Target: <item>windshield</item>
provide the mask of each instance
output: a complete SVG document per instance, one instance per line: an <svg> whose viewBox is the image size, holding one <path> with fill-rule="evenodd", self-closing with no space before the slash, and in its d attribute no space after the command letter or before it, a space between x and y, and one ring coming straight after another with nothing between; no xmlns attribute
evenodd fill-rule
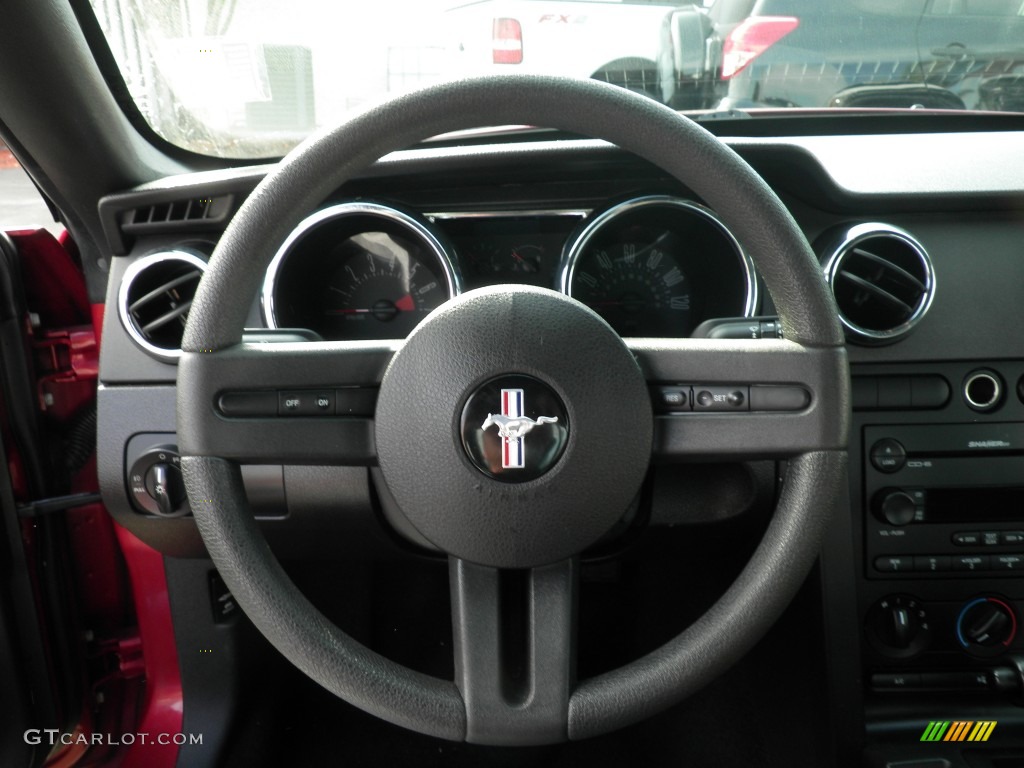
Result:
<svg viewBox="0 0 1024 768"><path fill-rule="evenodd" d="M339 123L348 113L405 91L448 80L492 74L539 73L605 80L683 110L744 110L792 108L914 109L1024 111L1024 4L1019 0L715 0L704 5L612 0L385 0L370 4L309 0L92 0L92 5L136 107L160 136L188 150L221 157L252 158L281 156L317 127Z"/></svg>

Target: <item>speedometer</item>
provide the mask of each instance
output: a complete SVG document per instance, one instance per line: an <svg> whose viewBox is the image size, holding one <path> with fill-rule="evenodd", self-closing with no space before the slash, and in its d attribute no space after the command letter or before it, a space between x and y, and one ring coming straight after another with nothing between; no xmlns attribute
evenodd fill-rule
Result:
<svg viewBox="0 0 1024 768"><path fill-rule="evenodd" d="M417 217L380 204L363 202L337 205L304 220L282 247L268 271L263 294L264 315L269 327L294 327L310 329L329 340L405 338L428 313L460 291L460 280L448 247Z"/></svg>
<svg viewBox="0 0 1024 768"><path fill-rule="evenodd" d="M756 310L757 294L751 263L730 233L709 210L688 201L663 195L633 199L608 209L589 220L567 246L563 258L561 290L593 308L622 336L671 337L688 336L697 324L711 317L750 315Z"/></svg>
<svg viewBox="0 0 1024 768"><path fill-rule="evenodd" d="M572 295L595 310L623 335L636 336L674 336L682 329L691 327L692 308L691 282L677 256L683 248L677 235L671 231L635 226L620 232L618 237L589 252L586 260L575 272L572 284Z"/></svg>

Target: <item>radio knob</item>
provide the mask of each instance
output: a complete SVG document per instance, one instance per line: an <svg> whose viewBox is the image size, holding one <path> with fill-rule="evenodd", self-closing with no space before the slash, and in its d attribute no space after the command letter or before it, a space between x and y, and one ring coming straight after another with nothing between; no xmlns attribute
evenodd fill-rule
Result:
<svg viewBox="0 0 1024 768"><path fill-rule="evenodd" d="M991 656L1001 653L1013 642L1017 632L1016 617L1012 608L1001 599L989 597L976 599L968 603L961 609L956 626L957 639L965 649L977 655Z"/></svg>
<svg viewBox="0 0 1024 768"><path fill-rule="evenodd" d="M867 617L866 628L869 641L876 650L887 656L898 658L907 658L915 655L924 649L930 641L931 632L926 613L917 601L907 595L894 595L882 599L873 606Z"/></svg>
<svg viewBox="0 0 1024 768"><path fill-rule="evenodd" d="M895 526L907 525L913 521L917 510L916 502L909 494L903 491L883 491L879 500L876 505L876 514L882 522Z"/></svg>

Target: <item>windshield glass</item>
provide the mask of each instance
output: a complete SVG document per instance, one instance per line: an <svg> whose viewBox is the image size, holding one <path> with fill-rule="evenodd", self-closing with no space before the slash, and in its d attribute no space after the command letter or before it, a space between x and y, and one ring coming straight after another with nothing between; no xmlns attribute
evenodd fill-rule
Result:
<svg viewBox="0 0 1024 768"><path fill-rule="evenodd" d="M193 152L233 158L280 157L315 128L340 122L346 114L398 93L447 80L499 73L541 73L606 80L683 110L813 108L1024 111L1024 4L1019 0L713 0L703 4L601 0L389 0L369 4L311 0L92 0L93 8L138 109L160 136Z"/></svg>

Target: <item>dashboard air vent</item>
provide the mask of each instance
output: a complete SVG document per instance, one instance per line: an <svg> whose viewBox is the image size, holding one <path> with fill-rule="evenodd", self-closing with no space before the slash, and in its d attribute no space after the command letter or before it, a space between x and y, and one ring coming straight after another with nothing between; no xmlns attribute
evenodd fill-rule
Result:
<svg viewBox="0 0 1024 768"><path fill-rule="evenodd" d="M151 254L136 261L126 270L120 285L118 309L122 323L133 340L148 353L162 360L172 362L180 356L180 345L189 309L206 265L205 261L196 253L183 249Z"/></svg>
<svg viewBox="0 0 1024 768"><path fill-rule="evenodd" d="M219 223L225 220L230 211L232 203L231 195L217 197L196 197L165 201L128 209L122 214L121 229L126 233L136 233L173 230L184 224L191 227L204 223Z"/></svg>
<svg viewBox="0 0 1024 768"><path fill-rule="evenodd" d="M858 225L843 230L837 238L838 243L828 250L830 254L825 267L825 273L839 308L840 318L851 340L871 344L883 344L895 341L910 332L926 313L934 297L935 279L931 261L926 251L908 232L885 224L870 223Z"/></svg>

